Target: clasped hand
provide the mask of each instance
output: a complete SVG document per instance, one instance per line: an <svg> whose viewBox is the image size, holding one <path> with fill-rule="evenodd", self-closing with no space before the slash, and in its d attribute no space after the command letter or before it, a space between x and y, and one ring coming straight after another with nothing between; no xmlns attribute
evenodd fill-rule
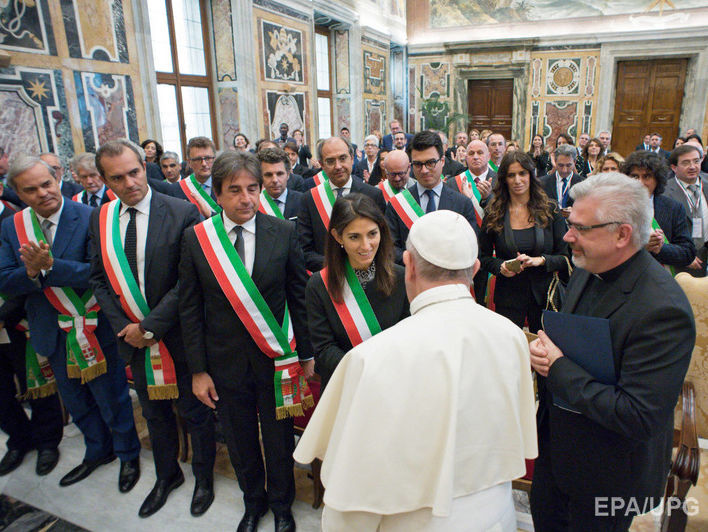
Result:
<svg viewBox="0 0 708 532"><path fill-rule="evenodd" d="M525 254L517 253L517 257L515 258L521 262L521 271L527 268L534 267L542 266L544 263L544 257L531 257ZM503 262L500 268L500 272L503 276L508 277L512 277L518 274L516 272L512 271L507 268L505 263Z"/></svg>
<svg viewBox="0 0 708 532"><path fill-rule="evenodd" d="M543 330L538 330L538 338L534 340L529 344L531 365L534 370L543 377L547 377L551 365L558 359L564 356L562 352L550 339Z"/></svg>
<svg viewBox="0 0 708 532"><path fill-rule="evenodd" d="M145 348L153 345L158 342L154 339L149 340L144 338L138 323L131 323L122 329L117 336L133 347L138 348Z"/></svg>
<svg viewBox="0 0 708 532"><path fill-rule="evenodd" d="M660 252L664 243L664 234L661 228L653 231L650 235L649 240L646 246L647 251L656 254Z"/></svg>
<svg viewBox="0 0 708 532"><path fill-rule="evenodd" d="M53 264L53 259L50 252L50 247L44 242L40 242L38 245L33 242L26 244L22 244L19 250L20 258L24 264L27 272L28 277L33 279L37 277L42 270L48 270L52 268Z"/></svg>

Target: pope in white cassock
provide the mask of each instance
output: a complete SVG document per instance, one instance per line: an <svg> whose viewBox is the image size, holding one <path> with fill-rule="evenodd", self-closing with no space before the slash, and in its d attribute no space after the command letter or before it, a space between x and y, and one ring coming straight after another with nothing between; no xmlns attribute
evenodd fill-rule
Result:
<svg viewBox="0 0 708 532"><path fill-rule="evenodd" d="M307 464L315 458L323 459L321 477L325 488L322 528L326 531L456 531L517 530L510 481L525 474L525 459L537 457L534 396L528 345L523 332L507 319L475 303L470 294L470 282L479 267L476 237L468 222L456 212L441 210L423 216L412 225L404 258L411 316L352 349L337 367L295 451L295 461Z"/></svg>

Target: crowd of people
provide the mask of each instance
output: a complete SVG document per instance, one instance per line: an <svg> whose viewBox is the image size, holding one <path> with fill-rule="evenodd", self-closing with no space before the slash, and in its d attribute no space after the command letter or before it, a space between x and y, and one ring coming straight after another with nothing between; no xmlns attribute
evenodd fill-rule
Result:
<svg viewBox="0 0 708 532"><path fill-rule="evenodd" d="M295 531L293 453L300 462L324 459L325 530L460 530L477 517L485 529L515 530L510 482L526 473L525 459L536 459L531 504L536 530L627 529L635 514L599 516L591 510L596 496L659 497L668 469L673 411L696 336L690 306L671 276L680 271L705 277L708 257L708 201L705 149L696 131L688 131L670 152L661 149L661 135L649 134L631 155L613 152L609 133L558 136L550 152L542 135L533 136L528 152L496 131L458 132L452 147L444 133L428 130L409 135L393 120L390 135L366 135L360 151L347 128L309 148L302 132L281 124L279 137L252 142L242 133L220 154L209 137L190 138L184 159L155 140L105 142L96 153L77 154L66 168L56 153L0 155L0 293L0 428L9 435L0 475L11 473L36 448L38 476L50 473L59 459L63 405L84 437L85 459L60 480L61 487L75 484L119 457L119 492L132 491L140 477L140 458L128 381L134 386L150 436L157 479L137 513L145 518L160 510L185 479L179 465L175 405L191 436L194 489L190 510L195 517L206 513L215 498L213 482L217 429L222 434L245 501L239 532L256 531L260 517L272 509L276 531ZM610 319L617 383L600 383L561 352L543 331L542 312L557 305L567 312ZM312 381L325 391L296 450L292 420L314 406ZM550 287L568 283L564 301ZM529 348L522 330L539 335ZM558 396L578 412L558 408ZM534 395L531 366L537 379L538 397Z"/></svg>

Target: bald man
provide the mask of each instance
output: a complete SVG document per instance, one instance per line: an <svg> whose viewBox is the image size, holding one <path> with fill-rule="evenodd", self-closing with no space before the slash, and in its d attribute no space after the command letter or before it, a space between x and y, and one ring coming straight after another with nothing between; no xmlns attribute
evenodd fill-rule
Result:
<svg viewBox="0 0 708 532"><path fill-rule="evenodd" d="M383 163L388 178L377 185L377 188L381 189L386 203L389 203L391 197L406 188L415 181L410 175L410 159L405 151L395 150L388 154Z"/></svg>

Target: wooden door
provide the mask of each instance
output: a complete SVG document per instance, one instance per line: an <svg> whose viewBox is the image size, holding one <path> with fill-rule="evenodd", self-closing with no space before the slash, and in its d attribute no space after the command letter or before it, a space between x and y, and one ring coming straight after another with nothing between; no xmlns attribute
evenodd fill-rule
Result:
<svg viewBox="0 0 708 532"><path fill-rule="evenodd" d="M513 101L513 79L488 79L483 80L468 80L468 112L469 118L468 131L474 128L480 130L489 129L496 133L502 133L508 142L511 136Z"/></svg>
<svg viewBox="0 0 708 532"><path fill-rule="evenodd" d="M679 134L679 123L688 59L664 59L645 61L624 61L618 62L615 106L611 146L613 150L626 157L642 140L644 135L657 132L663 136L662 148L670 151L676 138Z"/></svg>

